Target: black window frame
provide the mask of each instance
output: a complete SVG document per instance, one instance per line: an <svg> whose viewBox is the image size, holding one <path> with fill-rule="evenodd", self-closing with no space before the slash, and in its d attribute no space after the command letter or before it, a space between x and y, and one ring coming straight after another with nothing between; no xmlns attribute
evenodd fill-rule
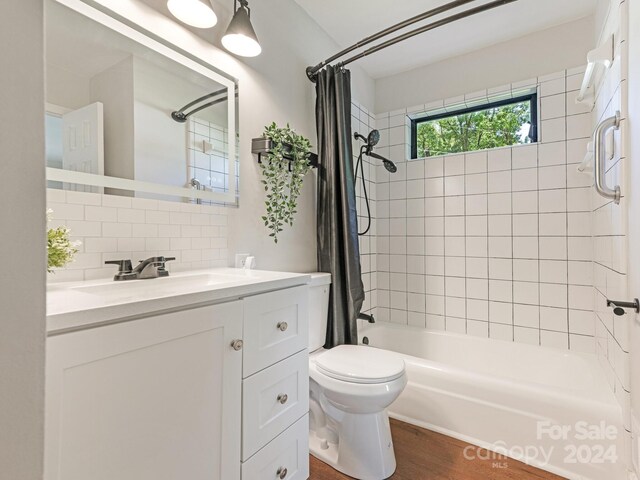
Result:
<svg viewBox="0 0 640 480"><path fill-rule="evenodd" d="M411 119L410 131L411 139L411 159L417 159L417 130L419 124L451 117L477 112L528 101L530 102L531 122L531 129L529 135L532 143L537 143L539 138L538 129L538 94L536 92L529 94L520 96L481 104L476 106L463 108L435 115L425 115Z"/></svg>

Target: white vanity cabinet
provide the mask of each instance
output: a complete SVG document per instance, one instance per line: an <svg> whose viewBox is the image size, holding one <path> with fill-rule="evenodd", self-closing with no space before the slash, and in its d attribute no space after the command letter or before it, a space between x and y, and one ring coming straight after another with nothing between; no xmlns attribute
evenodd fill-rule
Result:
<svg viewBox="0 0 640 480"><path fill-rule="evenodd" d="M192 309L54 336L47 341L46 480L240 480L242 352L231 347L232 341L242 338L242 302L235 302Z"/></svg>
<svg viewBox="0 0 640 480"><path fill-rule="evenodd" d="M46 443L45 480L306 480L309 476L308 453L308 290L305 285L252 295L215 305L180 308L167 313L117 320L105 325L84 326L74 332L56 331L47 341Z"/></svg>
<svg viewBox="0 0 640 480"><path fill-rule="evenodd" d="M309 477L308 449L309 374L308 369L308 288L304 286L249 297L244 300L243 410L242 440L243 480L269 480L274 479L305 480Z"/></svg>

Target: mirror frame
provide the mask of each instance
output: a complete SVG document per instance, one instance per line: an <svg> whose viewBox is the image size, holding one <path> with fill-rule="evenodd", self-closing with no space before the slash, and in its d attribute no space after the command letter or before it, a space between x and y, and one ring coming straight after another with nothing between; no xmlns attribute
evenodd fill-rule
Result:
<svg viewBox="0 0 640 480"><path fill-rule="evenodd" d="M163 43L150 37L142 27L134 23L128 24L124 23L117 18L88 4L83 0L52 0L126 37L226 87L228 94L235 101L229 102L228 115L228 139L237 138L236 125L236 113L237 105L235 95L237 80L224 76L201 63L197 62L178 51L176 45ZM187 187L172 186L116 177L46 167L47 180L138 192L197 199L219 203L237 204L236 177L236 141L228 141L229 185L228 191L224 193L192 189ZM157 32L149 31L153 36Z"/></svg>

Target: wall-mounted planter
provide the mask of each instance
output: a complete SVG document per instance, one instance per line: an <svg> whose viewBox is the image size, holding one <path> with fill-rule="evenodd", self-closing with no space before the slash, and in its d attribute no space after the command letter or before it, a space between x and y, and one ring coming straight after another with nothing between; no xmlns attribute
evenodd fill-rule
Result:
<svg viewBox="0 0 640 480"><path fill-rule="evenodd" d="M252 139L252 153L258 155L258 162L262 164L262 155L269 153L272 147L272 141L262 137ZM309 158L309 162L312 168L317 168L319 164L318 161L318 155L314 153L310 153ZM285 159L293 160L293 159L285 155Z"/></svg>

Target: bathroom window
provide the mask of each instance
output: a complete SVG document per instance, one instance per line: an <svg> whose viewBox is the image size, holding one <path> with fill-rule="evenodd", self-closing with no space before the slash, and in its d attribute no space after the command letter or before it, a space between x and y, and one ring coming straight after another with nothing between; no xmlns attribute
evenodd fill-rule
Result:
<svg viewBox="0 0 640 480"><path fill-rule="evenodd" d="M411 136L412 158L419 158L479 150L537 142L537 94L533 94L477 105L443 113L437 111L411 120Z"/></svg>

